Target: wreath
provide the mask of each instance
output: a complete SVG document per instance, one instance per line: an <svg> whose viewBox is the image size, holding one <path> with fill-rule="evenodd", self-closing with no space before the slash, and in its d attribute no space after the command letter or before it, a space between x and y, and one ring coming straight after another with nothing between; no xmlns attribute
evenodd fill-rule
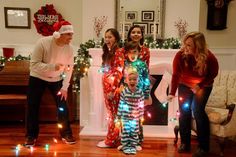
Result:
<svg viewBox="0 0 236 157"><path fill-rule="evenodd" d="M52 35L54 31L53 26L54 23L60 21L64 20L63 19L61 14L56 12L56 10L54 8L53 4L46 4L46 5L41 7L34 15L34 19L35 18L33 22L34 22L36 28L38 33L44 35L42 36L47 36Z"/></svg>

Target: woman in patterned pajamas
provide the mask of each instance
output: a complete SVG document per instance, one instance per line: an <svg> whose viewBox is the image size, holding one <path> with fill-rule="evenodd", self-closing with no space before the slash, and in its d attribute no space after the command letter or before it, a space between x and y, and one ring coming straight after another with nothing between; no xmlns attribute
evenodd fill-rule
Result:
<svg viewBox="0 0 236 157"><path fill-rule="evenodd" d="M105 44L103 45L102 66L103 75L102 79L104 96L105 103L108 114L108 132L106 137L105 140L101 141L97 144L97 146L102 148L113 147L117 147L117 146L119 142L119 129L115 127L115 121L114 121L117 115L118 106L120 98L120 94L119 90L120 86L120 80L121 80L123 76L124 60L124 55L120 48L118 47L118 43L120 39L119 33L116 29L110 28L105 33Z"/></svg>

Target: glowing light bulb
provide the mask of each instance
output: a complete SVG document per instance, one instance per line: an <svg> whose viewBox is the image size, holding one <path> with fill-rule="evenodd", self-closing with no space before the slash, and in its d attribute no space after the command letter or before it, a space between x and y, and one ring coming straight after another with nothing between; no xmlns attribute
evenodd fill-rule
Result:
<svg viewBox="0 0 236 157"><path fill-rule="evenodd" d="M49 144L45 144L45 150L48 151L49 149Z"/></svg>
<svg viewBox="0 0 236 157"><path fill-rule="evenodd" d="M31 154L34 150L34 147L32 145L30 148L30 149Z"/></svg>
<svg viewBox="0 0 236 157"><path fill-rule="evenodd" d="M58 124L58 128L63 128L62 124Z"/></svg>
<svg viewBox="0 0 236 157"><path fill-rule="evenodd" d="M164 102L163 104L162 102L162 105L165 109L166 107L168 102Z"/></svg>
<svg viewBox="0 0 236 157"><path fill-rule="evenodd" d="M64 108L60 107L59 108L60 111L64 111Z"/></svg>
<svg viewBox="0 0 236 157"><path fill-rule="evenodd" d="M114 82L115 77L113 75L111 78L110 76L110 81L113 82Z"/></svg>
<svg viewBox="0 0 236 157"><path fill-rule="evenodd" d="M142 116L141 120L141 124L142 126L144 122L144 118Z"/></svg>
<svg viewBox="0 0 236 157"><path fill-rule="evenodd" d="M61 95L62 93L60 91L56 94L58 95Z"/></svg>
<svg viewBox="0 0 236 157"><path fill-rule="evenodd" d="M19 143L16 147L16 151L19 151L21 149L21 145Z"/></svg>
<svg viewBox="0 0 236 157"><path fill-rule="evenodd" d="M150 119L151 118L151 114L148 112L147 111L147 115Z"/></svg>
<svg viewBox="0 0 236 157"><path fill-rule="evenodd" d="M67 77L66 76L63 72L63 74L61 74L61 76L63 79Z"/></svg>
<svg viewBox="0 0 236 157"><path fill-rule="evenodd" d="M182 101L183 99L183 97L179 97L179 100Z"/></svg>
<svg viewBox="0 0 236 157"><path fill-rule="evenodd" d="M177 110L176 116L179 117L180 116L180 112L178 111Z"/></svg>
<svg viewBox="0 0 236 157"><path fill-rule="evenodd" d="M55 138L53 138L54 143L58 143L57 139Z"/></svg>
<svg viewBox="0 0 236 157"><path fill-rule="evenodd" d="M184 110L185 109L189 108L189 104L187 103L186 102L183 106Z"/></svg>
<svg viewBox="0 0 236 157"><path fill-rule="evenodd" d="M103 71L101 67L98 71L99 73L103 73Z"/></svg>

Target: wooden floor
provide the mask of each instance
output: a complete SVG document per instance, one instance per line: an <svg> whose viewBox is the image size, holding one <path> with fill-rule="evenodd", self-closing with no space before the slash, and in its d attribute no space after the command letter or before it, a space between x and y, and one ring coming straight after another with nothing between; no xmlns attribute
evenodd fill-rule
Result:
<svg viewBox="0 0 236 157"><path fill-rule="evenodd" d="M95 146L99 141L103 139L102 137L80 137L79 134L80 128L78 123L73 123L72 126L74 135L77 139L77 143L74 145L69 145L65 144L60 140L58 138L58 130L56 124L41 124L40 129L40 134L36 146L31 149L23 147L17 147L20 148L17 152L16 148L18 144L24 143L24 132L25 132L23 123L3 123L5 124L0 123L0 156L7 157L13 156L24 157L28 156L43 157L120 157L127 156L114 148L99 148ZM173 139L152 138L150 139L145 139L143 146L143 150L139 152L135 155L129 155L129 156L142 157L192 157L191 153L185 154L179 154L176 150L176 146L173 145ZM230 157L236 155L236 144L228 141L225 152L225 157ZM219 153L219 148L217 144L212 139L211 150L209 157L217 157ZM196 149L197 143L194 138L192 141L192 152ZM54 138L58 139L58 143L54 143ZM48 148L45 146L48 145Z"/></svg>

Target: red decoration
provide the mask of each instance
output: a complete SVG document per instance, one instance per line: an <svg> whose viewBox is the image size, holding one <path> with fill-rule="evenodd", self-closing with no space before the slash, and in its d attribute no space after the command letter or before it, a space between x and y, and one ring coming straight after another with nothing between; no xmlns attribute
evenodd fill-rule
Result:
<svg viewBox="0 0 236 157"><path fill-rule="evenodd" d="M44 35L42 36L47 36L52 35L54 31L53 26L54 23L60 21L64 20L63 19L61 14L56 12L56 10L54 8L53 4L48 5L47 3L46 6L42 6L34 15L35 20L33 21L37 30L38 33Z"/></svg>
<svg viewBox="0 0 236 157"><path fill-rule="evenodd" d="M7 59L13 56L14 54L14 48L7 48L3 47L2 50L3 48L3 56L7 58Z"/></svg>

